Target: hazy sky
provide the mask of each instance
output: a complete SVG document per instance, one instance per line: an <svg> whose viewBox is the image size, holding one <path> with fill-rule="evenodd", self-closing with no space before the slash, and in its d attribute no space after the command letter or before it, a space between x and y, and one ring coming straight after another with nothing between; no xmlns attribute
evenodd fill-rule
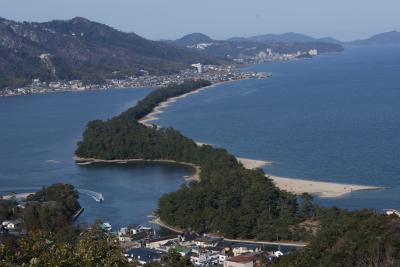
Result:
<svg viewBox="0 0 400 267"><path fill-rule="evenodd" d="M0 0L0 16L10 19L41 22L56 19L69 19L76 16L80 16L104 23L124 31L131 31L150 39L165 39L176 38L192 32L202 32L216 39L222 39L234 36L249 36L267 33L299 32L319 37L331 36L343 40L364 38L376 33L394 30L400 30L400 0L62 0Z"/></svg>

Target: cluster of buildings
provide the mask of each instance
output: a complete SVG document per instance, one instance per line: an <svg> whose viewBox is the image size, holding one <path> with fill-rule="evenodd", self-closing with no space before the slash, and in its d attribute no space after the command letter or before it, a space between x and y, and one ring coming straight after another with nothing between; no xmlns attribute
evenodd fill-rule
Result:
<svg viewBox="0 0 400 267"><path fill-rule="evenodd" d="M278 248L255 243L242 243L227 241L222 238L213 237L205 235L199 235L195 233L189 232L160 237L156 235L154 229L136 224L133 224L126 227L123 227L115 233L108 232L117 238L124 252L124 256L130 261L138 262L143 265L144 264L158 261L171 250L173 250L190 260L194 266L203 267L211 266L230 267L246 267L267 266L283 254L282 250L289 252L289 248ZM104 230L110 229L108 223L104 223Z"/></svg>
<svg viewBox="0 0 400 267"><path fill-rule="evenodd" d="M246 64L261 63L271 61L286 61L298 59L303 58L310 58L314 57L318 55L318 50L316 49L311 49L308 51L298 51L295 53L285 53L273 52L272 49L267 49L264 51L260 52L254 56L243 56L233 60L239 63L248 63Z"/></svg>
<svg viewBox="0 0 400 267"><path fill-rule="evenodd" d="M11 96L65 91L79 91L95 89L127 88L140 87L162 87L167 86L173 83L181 83L189 79L205 79L215 83L244 79L259 78L265 78L270 74L263 72L254 72L250 71L244 72L237 70L234 66L228 65L223 66L211 65L203 65L199 63L195 63L191 68L183 70L178 74L158 76L149 75L148 71L142 70L140 76L133 76L122 79L108 79L102 84L92 83L94 84L84 83L81 80L44 82L38 79L34 79L32 83L24 87L12 89L13 88L6 88L0 91L0 96Z"/></svg>
<svg viewBox="0 0 400 267"><path fill-rule="evenodd" d="M12 232L10 233L16 232L20 232L22 229L22 220L20 219L15 219L13 220L6 220L0 223L0 233L7 232L7 233Z"/></svg>

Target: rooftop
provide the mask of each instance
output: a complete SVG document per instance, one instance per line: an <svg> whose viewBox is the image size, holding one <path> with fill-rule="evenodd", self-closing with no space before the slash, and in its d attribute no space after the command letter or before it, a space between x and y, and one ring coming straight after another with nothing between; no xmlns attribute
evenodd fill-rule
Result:
<svg viewBox="0 0 400 267"><path fill-rule="evenodd" d="M170 240L178 238L178 236L176 235L171 235L173 236L169 236L157 238L149 240L148 243L157 242L161 241Z"/></svg>
<svg viewBox="0 0 400 267"><path fill-rule="evenodd" d="M254 257L252 256L237 256L233 257L226 260L230 262L241 263L245 263L252 262L254 261Z"/></svg>

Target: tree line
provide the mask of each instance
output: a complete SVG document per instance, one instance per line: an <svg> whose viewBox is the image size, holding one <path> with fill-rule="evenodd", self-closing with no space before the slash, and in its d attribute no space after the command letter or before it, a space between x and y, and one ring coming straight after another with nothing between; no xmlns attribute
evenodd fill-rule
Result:
<svg viewBox="0 0 400 267"><path fill-rule="evenodd" d="M71 184L53 184L29 196L26 201L25 208L21 208L15 199L0 199L0 222L19 218L23 220L22 229L19 233L0 232L0 266L69 266L119 266L136 267L141 265L136 262L128 262L118 242L114 237L103 231L99 221L89 227L85 225L74 225L71 218L80 207L78 200L79 194ZM161 262L144 265L151 267L166 266L164 267L192 266L189 260L182 257L177 253L172 251L161 258Z"/></svg>
<svg viewBox="0 0 400 267"><path fill-rule="evenodd" d="M137 121L152 111L157 104L171 97L196 89L203 85L192 81L188 81L181 86L174 85L154 91L136 106L108 121L94 121L89 123L76 152L77 156L104 159L166 159L189 162L201 167L200 181L191 183L172 193L162 196L159 202L157 213L164 222L185 229L203 232L214 232L229 237L251 238L269 240L290 239L294 240L307 239L312 243L304 249L279 259L274 266L291 266L295 267L320 266L400 266L400 218L382 215L366 210L352 212L334 207L327 208L316 205L310 195L304 194L299 197L279 189L267 178L262 170L247 170L231 155L226 150L207 145L197 146L195 142L171 128L145 127Z"/></svg>
<svg viewBox="0 0 400 267"><path fill-rule="evenodd" d="M113 159L165 159L196 164L201 167L200 181L183 187L176 192L164 195L160 200L157 212L161 219L168 224L200 232L215 232L230 238L253 238L265 240L274 240L289 239L296 240L309 238L309 234L305 229L297 225L305 219L300 213L300 208L295 195L277 188L261 169L253 170L247 170L230 154L225 149L212 147L208 145L198 146L194 141L171 128L146 127L137 121L147 115L160 103L172 97L187 93L210 84L206 81L198 81L188 81L179 85L173 85L153 91L135 106L118 116L106 121L95 120L88 124L76 151L76 155L84 158Z"/></svg>
<svg viewBox="0 0 400 267"><path fill-rule="evenodd" d="M400 266L400 218L394 215L388 216L376 213L368 210L354 211L352 212L336 208L327 208L320 214L319 219L321 224L319 230L309 246L294 253L281 258L272 266L277 267L306 267L310 266L321 267L332 266L355 267L362 267L366 266L377 267L396 267Z"/></svg>

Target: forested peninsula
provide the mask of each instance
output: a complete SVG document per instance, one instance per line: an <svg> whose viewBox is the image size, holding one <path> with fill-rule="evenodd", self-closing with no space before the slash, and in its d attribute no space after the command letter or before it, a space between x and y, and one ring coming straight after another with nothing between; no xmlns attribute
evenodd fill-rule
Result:
<svg viewBox="0 0 400 267"><path fill-rule="evenodd" d="M306 248L299 250L291 255L280 258L273 266L395 266L400 260L400 244L399 240L400 219L395 216L387 216L366 210L351 212L335 208L325 208L314 204L311 196L307 194L298 197L276 187L261 169L251 170L245 169L235 158L224 149L205 145L199 146L193 141L171 128L147 127L138 121L147 115L160 103L171 97L175 97L209 85L207 81L187 81L183 84L171 86L155 90L142 100L134 107L107 121L98 120L89 122L76 151L76 156L83 158L91 158L107 160L120 159L170 160L191 163L201 168L200 179L182 187L175 192L165 195L160 199L157 214L164 223L184 229L205 233L214 233L229 238L249 238L272 241L281 240L311 240Z"/></svg>
<svg viewBox="0 0 400 267"><path fill-rule="evenodd" d="M136 106L109 120L105 121L98 120L89 122L76 151L76 156L83 158L93 158L107 160L124 159L170 160L195 164L201 168L200 181L181 188L176 192L165 195L159 200L159 208L157 212L162 221L168 224L200 232L214 232L230 238L254 238L262 240L291 240L308 239L309 235L305 228L298 226L302 221L313 216L313 211L299 208L295 195L278 189L262 170L247 170L230 154L224 149L206 145L199 146L193 141L171 128L146 127L138 121L148 114L160 103L172 97L178 96L210 85L209 81L188 81L179 85L173 85L155 90L142 100L138 102Z"/></svg>

